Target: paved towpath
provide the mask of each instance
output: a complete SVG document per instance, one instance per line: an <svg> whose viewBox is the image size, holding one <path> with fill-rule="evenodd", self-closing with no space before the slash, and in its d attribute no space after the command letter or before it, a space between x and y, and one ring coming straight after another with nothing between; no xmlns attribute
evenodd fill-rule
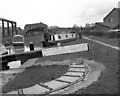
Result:
<svg viewBox="0 0 120 96"><path fill-rule="evenodd" d="M91 39L87 37L82 37L85 39L98 43L111 48L118 50L120 50L120 47L110 45L96 40Z"/></svg>

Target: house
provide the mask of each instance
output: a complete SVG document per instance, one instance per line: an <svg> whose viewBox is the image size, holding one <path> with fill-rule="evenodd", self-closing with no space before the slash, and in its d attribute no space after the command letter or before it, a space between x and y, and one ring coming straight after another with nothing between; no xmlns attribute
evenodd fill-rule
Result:
<svg viewBox="0 0 120 96"><path fill-rule="evenodd" d="M56 33L70 33L72 30L72 28L63 27L59 27L59 29L58 27Z"/></svg>
<svg viewBox="0 0 120 96"><path fill-rule="evenodd" d="M113 23L101 22L97 22L96 21L95 26L96 27L92 28L91 32L108 32L108 30L114 29L118 28L118 23Z"/></svg>
<svg viewBox="0 0 120 96"><path fill-rule="evenodd" d="M119 17L118 19L118 14L120 14L120 8L115 8L107 14L103 19L104 22L111 23L118 23Z"/></svg>
<svg viewBox="0 0 120 96"><path fill-rule="evenodd" d="M72 30L72 28L68 27L57 27L53 28L50 28L49 31L51 33L57 34L64 33L70 33Z"/></svg>
<svg viewBox="0 0 120 96"><path fill-rule="evenodd" d="M48 26L45 24L41 22L40 23L28 24L25 25L24 29L27 35L37 35L41 33L39 32L44 32L44 29L47 29Z"/></svg>
<svg viewBox="0 0 120 96"><path fill-rule="evenodd" d="M103 19L103 22L97 22L95 23L95 27L90 31L93 32L108 32L110 30L116 29L120 29L119 26L120 24L119 23L120 17L118 16L120 13L120 8L115 8L107 14Z"/></svg>

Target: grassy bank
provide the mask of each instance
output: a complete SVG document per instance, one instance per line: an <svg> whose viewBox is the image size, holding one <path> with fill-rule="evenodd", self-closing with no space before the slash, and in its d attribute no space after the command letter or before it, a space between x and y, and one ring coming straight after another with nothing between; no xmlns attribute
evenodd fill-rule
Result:
<svg viewBox="0 0 120 96"><path fill-rule="evenodd" d="M111 39L113 38L109 39L111 38L101 37L91 36L87 36L88 38L102 42L108 44L115 46L119 46L120 48L119 44L120 45L119 39L115 38Z"/></svg>
<svg viewBox="0 0 120 96"><path fill-rule="evenodd" d="M61 65L63 66L59 65L52 65L50 66L46 66L40 67L42 66L36 66L27 68L24 72L17 74L15 78L7 83L2 89L2 91L6 93L7 92L21 88L24 88L32 86L40 82L42 83L50 81L55 79L56 78L60 77L62 75L67 72L68 68L69 68L68 65Z"/></svg>
<svg viewBox="0 0 120 96"><path fill-rule="evenodd" d="M100 77L97 82L94 83L90 86L82 90L79 90L73 94L117 94L118 92L118 63L119 62L118 55L118 50L113 49L105 46L103 45L98 44L94 42L83 39L80 39L74 42L77 43L75 44L80 43L88 42L90 46L90 51L80 52L68 54L59 55L55 56L51 56L40 58L39 59L37 62L49 60L54 60L52 61L61 60L65 60L69 59L82 58L91 59L97 62L99 62L103 64L106 68L107 69L103 72L102 73Z"/></svg>
<svg viewBox="0 0 120 96"><path fill-rule="evenodd" d="M120 38L120 33L118 32L81 32L81 34L87 36L91 36L102 37L111 39L118 38L116 39Z"/></svg>
<svg viewBox="0 0 120 96"><path fill-rule="evenodd" d="M94 83L88 87L84 89L80 90L78 90L78 91L74 93L77 94L117 94L118 92L118 77L119 79L118 72L118 65L120 61L119 62L118 55L118 50L113 49L97 43L84 39L79 39L73 42L70 43L73 44L85 43L85 42L89 43L90 47L90 51L80 52L68 54L59 55L55 56L51 56L40 58L38 59L36 63L37 63L49 60L56 61L58 61L70 59L80 58L93 59L94 61L102 63L106 68L107 69L103 72L102 73L100 77L97 82ZM104 39L105 43L111 44L115 42L116 41L112 41L112 43L106 40L105 41ZM56 69L55 67L54 70L60 70L60 68ZM99 40L104 40L102 38L99 38ZM4 87L4 90L9 90ZM55 72L57 71L53 71ZM94 40L94 37L93 38Z"/></svg>

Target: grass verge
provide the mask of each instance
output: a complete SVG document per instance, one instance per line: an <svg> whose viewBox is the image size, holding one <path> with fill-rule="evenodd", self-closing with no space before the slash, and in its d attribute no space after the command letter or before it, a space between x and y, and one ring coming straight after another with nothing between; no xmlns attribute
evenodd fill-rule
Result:
<svg viewBox="0 0 120 96"><path fill-rule="evenodd" d="M78 52L77 53L65 54L53 56L43 57L44 58L39 58L37 62L44 61L47 59L55 61L71 59L80 58L91 59L97 62L99 62L103 64L106 68L104 72L101 73L100 77L97 82L94 83L88 87L81 90L79 90L76 92L72 94L118 94L118 77L119 79L118 71L119 73L118 65L120 61L119 62L118 56L119 51L115 49L110 48L100 44L84 39L78 39L80 40L76 40L73 44L78 44L88 42L90 46L90 51ZM108 43L107 41L106 39L106 43ZM112 42L114 42L113 40Z"/></svg>
<svg viewBox="0 0 120 96"><path fill-rule="evenodd" d="M20 88L24 88L32 86L40 82L42 83L50 81L55 79L56 78L60 77L61 76L65 73L66 73L69 67L67 66L69 65L61 65L63 66L59 65L53 65L49 66L36 66L27 68L24 72L17 74L15 78L7 83L7 84L4 85L2 89L3 93L10 92L8 91L16 90Z"/></svg>

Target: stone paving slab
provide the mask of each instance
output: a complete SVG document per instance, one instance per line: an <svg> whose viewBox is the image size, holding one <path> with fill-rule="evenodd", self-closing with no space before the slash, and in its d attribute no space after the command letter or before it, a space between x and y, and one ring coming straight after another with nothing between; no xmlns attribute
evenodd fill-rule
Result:
<svg viewBox="0 0 120 96"><path fill-rule="evenodd" d="M79 77L75 77L65 76L62 76L56 80L61 80L71 82L77 81L75 80L79 79Z"/></svg>
<svg viewBox="0 0 120 96"><path fill-rule="evenodd" d="M74 75L79 76L83 76L84 73L80 72L68 72L64 75Z"/></svg>
<svg viewBox="0 0 120 96"><path fill-rule="evenodd" d="M49 91L50 91L50 90L37 84L33 86L32 87L23 89L24 94L38 94L43 93Z"/></svg>
<svg viewBox="0 0 120 96"><path fill-rule="evenodd" d="M68 83L56 81L54 80L49 82L43 83L48 86L54 90L61 87L66 86Z"/></svg>
<svg viewBox="0 0 120 96"><path fill-rule="evenodd" d="M84 68L70 68L69 71L78 71L85 72L86 69Z"/></svg>
<svg viewBox="0 0 120 96"><path fill-rule="evenodd" d="M37 84L33 86L28 88L24 88L23 90L23 94L38 94L43 93L51 90L48 89L43 87L42 87ZM18 94L18 91L10 91L12 92L8 92L7 94Z"/></svg>
<svg viewBox="0 0 120 96"><path fill-rule="evenodd" d="M18 92L16 91L12 91L7 93L5 94L18 94Z"/></svg>
<svg viewBox="0 0 120 96"><path fill-rule="evenodd" d="M72 64L71 67L84 67L86 66L81 64L79 65L78 65Z"/></svg>

